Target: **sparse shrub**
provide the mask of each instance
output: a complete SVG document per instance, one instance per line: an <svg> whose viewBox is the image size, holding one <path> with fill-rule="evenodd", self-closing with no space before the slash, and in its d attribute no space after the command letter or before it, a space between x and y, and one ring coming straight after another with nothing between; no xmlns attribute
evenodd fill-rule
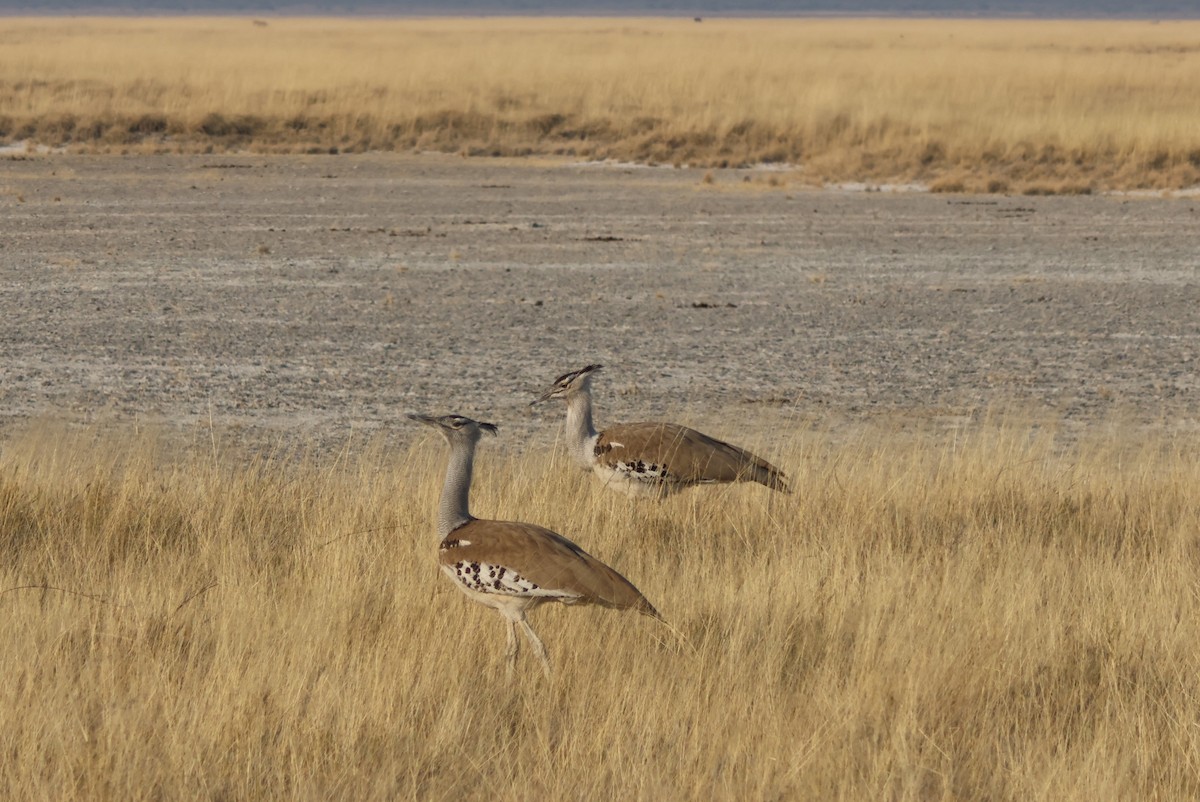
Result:
<svg viewBox="0 0 1200 802"><path fill-rule="evenodd" d="M199 132L211 137L224 137L229 135L232 131L232 125L219 113L211 112L204 117L197 125Z"/></svg>
<svg viewBox="0 0 1200 802"><path fill-rule="evenodd" d="M944 146L940 142L934 141L926 143L920 154L919 159L920 164L924 166L929 166L944 161L946 157Z"/></svg>
<svg viewBox="0 0 1200 802"><path fill-rule="evenodd" d="M36 136L38 140L62 146L72 140L77 124L77 119L75 115L69 114L64 114L46 118L37 123L35 127L30 130L30 137Z"/></svg>
<svg viewBox="0 0 1200 802"><path fill-rule="evenodd" d="M637 136L649 133L655 131L663 122L657 118L645 116L637 116L630 121L627 128L628 132L631 136Z"/></svg>
<svg viewBox="0 0 1200 802"><path fill-rule="evenodd" d="M1058 182L1056 183L1035 183L1025 186L1022 190L1022 194L1029 196L1072 195L1090 195L1094 191L1090 185L1067 182Z"/></svg>
<svg viewBox="0 0 1200 802"><path fill-rule="evenodd" d="M929 191L936 193L962 193L967 191L966 185L963 179L957 176L948 176L937 179L930 184Z"/></svg>
<svg viewBox="0 0 1200 802"><path fill-rule="evenodd" d="M263 119L254 115L239 115L233 120L232 125L233 132L238 136L247 137L253 137L261 131L266 130L268 127Z"/></svg>
<svg viewBox="0 0 1200 802"><path fill-rule="evenodd" d="M165 116L158 114L144 114L130 121L127 127L128 133L143 136L164 133L167 129L167 120Z"/></svg>
<svg viewBox="0 0 1200 802"><path fill-rule="evenodd" d="M1161 150L1147 156L1144 163L1146 169L1157 171L1165 169L1171 161L1171 155Z"/></svg>
<svg viewBox="0 0 1200 802"><path fill-rule="evenodd" d="M527 124L534 131L537 136L546 137L557 128L563 125L567 120L566 116L558 113L554 113L535 117L529 120Z"/></svg>
<svg viewBox="0 0 1200 802"><path fill-rule="evenodd" d="M92 119L78 126L75 130L73 138L75 141L90 142L100 142L106 138L106 134L110 129L119 130L117 126L111 125L108 121L100 119ZM124 132L121 132L123 138Z"/></svg>

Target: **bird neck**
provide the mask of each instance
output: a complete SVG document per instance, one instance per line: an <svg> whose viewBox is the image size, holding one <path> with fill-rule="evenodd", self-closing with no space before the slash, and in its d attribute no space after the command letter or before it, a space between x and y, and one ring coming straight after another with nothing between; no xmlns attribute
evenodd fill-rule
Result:
<svg viewBox="0 0 1200 802"><path fill-rule="evenodd" d="M467 441L457 441L452 444L439 506L438 521L439 536L445 538L455 529L470 521L469 504L469 492L472 479L475 443Z"/></svg>
<svg viewBox="0 0 1200 802"><path fill-rule="evenodd" d="M567 411L566 434L568 449L577 462L590 469L594 458L593 450L597 436L592 417L592 400L589 387L569 396L567 400Z"/></svg>

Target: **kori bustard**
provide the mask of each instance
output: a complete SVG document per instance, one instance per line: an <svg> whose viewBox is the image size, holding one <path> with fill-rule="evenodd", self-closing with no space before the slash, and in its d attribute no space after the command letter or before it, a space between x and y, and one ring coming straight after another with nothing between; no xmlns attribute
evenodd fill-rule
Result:
<svg viewBox="0 0 1200 802"><path fill-rule="evenodd" d="M595 431L592 415L591 379L602 365L589 365L559 377L533 404L556 398L564 400L567 408L566 433L567 446L572 456L584 469L594 472L606 486L629 494L662 496L698 484L752 481L782 492L790 492L783 473L779 469L750 452L687 427L671 423L647 422L612 425L599 432Z"/></svg>
<svg viewBox="0 0 1200 802"><path fill-rule="evenodd" d="M591 603L615 609L629 609L658 618L656 609L628 580L563 536L542 527L527 523L478 519L469 513L469 496L476 445L484 431L495 434L498 427L458 415L431 416L411 413L408 417L438 430L449 444L450 454L438 511L439 565L456 586L473 600L498 611L506 622L508 674L512 676L518 653L517 626L521 628L541 662L547 677L552 673L545 647L526 619L526 611L542 602Z"/></svg>

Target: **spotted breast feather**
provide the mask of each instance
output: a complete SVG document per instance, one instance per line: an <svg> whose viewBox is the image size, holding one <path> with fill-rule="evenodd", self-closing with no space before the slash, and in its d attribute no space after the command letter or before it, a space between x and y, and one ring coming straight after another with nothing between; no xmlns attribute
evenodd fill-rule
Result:
<svg viewBox="0 0 1200 802"><path fill-rule="evenodd" d="M531 524L515 522L473 519L451 532L439 547L439 561L444 570L466 589L480 593L544 598L548 600L590 603L612 608L633 609L658 618L656 610L635 587L619 573L590 555L568 539L550 530Z"/></svg>
<svg viewBox="0 0 1200 802"><path fill-rule="evenodd" d="M598 435L594 449L596 464L598 468L650 483L689 485L720 482L753 481L774 489L789 492L784 475L779 469L748 451L708 436L691 428L669 423L634 423L611 426Z"/></svg>

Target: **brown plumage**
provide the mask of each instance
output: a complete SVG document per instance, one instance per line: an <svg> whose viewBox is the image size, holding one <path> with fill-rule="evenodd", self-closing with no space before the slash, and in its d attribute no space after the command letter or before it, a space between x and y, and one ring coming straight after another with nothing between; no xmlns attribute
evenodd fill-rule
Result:
<svg viewBox="0 0 1200 802"><path fill-rule="evenodd" d="M594 450L597 463L610 470L630 470L631 462L634 473L661 476L661 481L684 485L753 481L779 491L790 492L781 471L763 459L746 450L711 437L691 428L675 424L645 422L610 426L599 433Z"/></svg>
<svg viewBox="0 0 1200 802"><path fill-rule="evenodd" d="M472 600L497 610L506 620L508 668L512 675L518 651L516 628L521 627L549 677L551 670L545 647L525 618L528 610L544 602L591 603L617 609L630 609L658 618L658 612L628 580L563 536L539 526L524 523L477 519L468 512L475 447L483 432L496 433L497 427L457 415L434 416L411 414L410 418L437 429L450 445L450 455L438 511L438 534L442 537L438 557L441 570Z"/></svg>
<svg viewBox="0 0 1200 802"><path fill-rule="evenodd" d="M566 403L567 418L565 431L567 448L580 466L595 473L607 487L634 495L660 496L688 487L700 484L752 481L785 493L791 492L782 471L749 451L677 424L656 422L612 425L597 433L592 418L591 379L603 366L593 364L558 377L534 404L558 397Z"/></svg>
<svg viewBox="0 0 1200 802"><path fill-rule="evenodd" d="M548 529L536 525L518 522L474 519L454 530L443 541L439 550L439 562L446 569L461 563L503 566L538 587L527 592L533 599L570 603L591 603L614 609L630 609L658 618L658 613L646 598L623 576L566 538ZM497 593L504 592L504 580L492 578L503 586L492 588Z"/></svg>

